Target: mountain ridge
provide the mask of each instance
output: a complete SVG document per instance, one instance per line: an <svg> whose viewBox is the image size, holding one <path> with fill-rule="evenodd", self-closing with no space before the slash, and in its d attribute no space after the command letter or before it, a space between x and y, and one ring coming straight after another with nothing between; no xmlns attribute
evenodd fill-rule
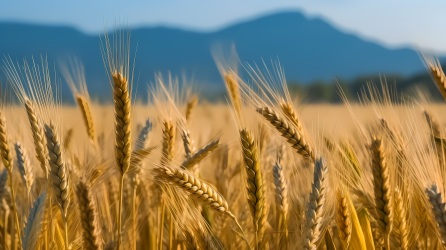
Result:
<svg viewBox="0 0 446 250"><path fill-rule="evenodd" d="M409 48L389 49L375 43L366 41L351 34L339 31L329 24L318 18L308 18L297 12L282 12L235 24L214 32L200 32L168 27L141 27L132 29L132 55L137 45L135 74L140 80L139 85L151 82L155 72L161 72L165 75L169 72L179 77L184 71L187 76L194 76L200 86L207 91L223 89L223 84L210 52L212 46L219 43L228 48L232 43L236 46L241 62L261 62L262 58L266 61L279 59L284 68L288 80L307 83L319 80L332 81L337 77L349 79L366 74L385 74L389 73L409 76L425 69L415 51ZM0 34L4 34L5 39L0 39L0 54L10 55L12 59L21 61L25 57L47 55L50 62L58 63L73 55L79 58L85 65L87 82L92 95L109 94L110 90L105 73L99 43L99 36L86 34L75 28L64 26L46 26L8 22L0 22ZM65 94L69 94L68 88L64 88ZM0 78L5 79L1 72Z"/></svg>

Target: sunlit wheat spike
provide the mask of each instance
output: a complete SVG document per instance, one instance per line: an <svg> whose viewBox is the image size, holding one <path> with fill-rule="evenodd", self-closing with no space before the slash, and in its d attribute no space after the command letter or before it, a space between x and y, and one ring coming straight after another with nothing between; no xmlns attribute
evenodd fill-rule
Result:
<svg viewBox="0 0 446 250"><path fill-rule="evenodd" d="M408 249L409 246L408 241L408 236L409 230L406 216L407 216L406 210L406 206L408 206L403 198L401 189L396 188L394 193L395 199L394 198L395 204L395 224L393 228L395 233L397 234L396 240L397 244L400 248L400 249L404 250Z"/></svg>
<svg viewBox="0 0 446 250"><path fill-rule="evenodd" d="M76 186L76 195L78 200L78 204L80 212L81 222L83 230L83 245L84 249L89 250L96 250L101 248L99 225L97 220L98 218L96 210L95 202L92 196L91 192L90 187L85 181L81 180Z"/></svg>
<svg viewBox="0 0 446 250"><path fill-rule="evenodd" d="M234 73L225 73L224 77L227 88L233 103L236 114L240 117L241 113L241 101L239 85L236 78L233 74L236 74Z"/></svg>
<svg viewBox="0 0 446 250"><path fill-rule="evenodd" d="M312 148L303 136L302 132L297 130L294 126L289 126L288 122L279 116L279 114L269 107L266 106L258 110L258 111L263 117L267 119L270 124L274 126L277 131L280 132L281 136L284 137L294 150L303 157L310 160L310 161L314 162L314 153Z"/></svg>
<svg viewBox="0 0 446 250"><path fill-rule="evenodd" d="M338 229L338 234L341 241L344 247L344 249L348 249L352 233L352 225L350 212L348 206L349 199L347 195L348 195L347 191L341 187L336 190L336 221Z"/></svg>
<svg viewBox="0 0 446 250"><path fill-rule="evenodd" d="M0 143L1 155L2 161L5 167L8 171L8 172L12 172L13 166L13 160L12 153L9 146L8 141L7 131L6 128L6 121L1 110L0 111Z"/></svg>
<svg viewBox="0 0 446 250"><path fill-rule="evenodd" d="M377 219L377 223L384 234L384 237L387 245L388 243L390 234L392 230L393 220L392 190L391 183L391 179L389 167L387 164L386 157L384 150L384 146L381 138L377 137L373 137L372 140L371 150L373 182L375 199L375 203Z"/></svg>
<svg viewBox="0 0 446 250"><path fill-rule="evenodd" d="M38 161L40 162L41 168L47 176L48 172L47 162L48 154L48 150L46 146L46 141L45 132L41 125L37 113L34 108L33 103L29 99L25 97L24 99L25 107L33 136L34 143Z"/></svg>
<svg viewBox="0 0 446 250"><path fill-rule="evenodd" d="M185 116L187 122L189 122L191 118L192 111L194 110L198 103L198 97L196 96L194 96L187 104Z"/></svg>
<svg viewBox="0 0 446 250"><path fill-rule="evenodd" d="M24 232L24 236L22 239L22 250L35 250L40 230L42 225L42 221L44 217L45 211L45 202L46 194L44 191L33 204L32 208L30 209L28 217L26 221Z"/></svg>
<svg viewBox="0 0 446 250"><path fill-rule="evenodd" d="M446 245L446 203L444 200L443 194L442 193L438 191L438 186L434 185L429 188L426 191L429 201L431 205L432 212L434 216L436 224L437 229L441 238L442 243L445 247Z"/></svg>
<svg viewBox="0 0 446 250"><path fill-rule="evenodd" d="M32 170L32 167L29 161L26 151L21 143L17 142L15 143L15 147L17 162L17 167L19 171L24 184L27 189L29 190L33 184L34 178Z"/></svg>
<svg viewBox="0 0 446 250"><path fill-rule="evenodd" d="M68 208L70 203L69 188L69 183L68 172L67 167L63 158L62 146L60 140L56 126L51 122L49 126L45 124L45 133L47 141L48 154L49 156L48 160L50 168L50 178L51 178L54 196L56 197L56 202L64 216L67 216Z"/></svg>
<svg viewBox="0 0 446 250"><path fill-rule="evenodd" d="M64 145L65 149L69 149L70 148L73 137L73 128L70 128L66 133L63 140L64 141Z"/></svg>
<svg viewBox="0 0 446 250"><path fill-rule="evenodd" d="M200 202L217 212L225 214L231 217L235 216L229 211L228 204L222 195L220 194L210 186L205 183L191 173L187 171L176 168L172 168L161 166L155 169L156 177L164 181L172 184L179 187L185 191L189 195L190 195Z"/></svg>
<svg viewBox="0 0 446 250"><path fill-rule="evenodd" d="M243 160L244 158L246 176L247 180L246 181L248 196L247 195L249 207L253 221L254 228L255 232L261 231L262 227L263 227L261 218L263 217L264 213L264 191L262 174L261 172L259 158L259 151L256 143L252 135L248 130L242 129L240 132L240 136L243 153Z"/></svg>
<svg viewBox="0 0 446 250"><path fill-rule="evenodd" d="M162 164L164 164L166 160L170 157L171 159L174 155L174 150L175 132L175 128L171 121L169 120L164 120L163 123L163 131L162 129L163 135L162 151L164 155L163 155L162 159Z"/></svg>
<svg viewBox="0 0 446 250"><path fill-rule="evenodd" d="M191 158L193 151L193 145L192 147L193 142L190 136L190 132L185 129L183 129L182 134L182 138L185 151L185 159L188 160Z"/></svg>
<svg viewBox="0 0 446 250"><path fill-rule="evenodd" d="M131 132L132 127L131 124L131 101L130 97L128 80L124 78L122 74L118 72L114 72L112 75L114 85L113 86L113 93L115 108L115 155L118 168L122 177L128 170L130 166L131 152L132 154L131 143L132 139Z"/></svg>
<svg viewBox="0 0 446 250"><path fill-rule="evenodd" d="M93 116L91 110L89 101L83 96L79 94L76 97L78 103L82 113L82 117L83 117L87 132L88 136L94 146L97 144L97 138L96 131L95 129Z"/></svg>
<svg viewBox="0 0 446 250"><path fill-rule="evenodd" d="M279 158L273 168L273 173L275 189L276 204L281 215L282 220L278 223L281 223L281 227L278 229L282 232L280 233L279 248L281 249L286 248L288 240L288 230L287 226L288 218L288 206L289 208L288 199L288 188L286 180L283 171L282 167L280 164L280 160Z"/></svg>
<svg viewBox="0 0 446 250"><path fill-rule="evenodd" d="M425 57L425 61L437 86L437 87L444 98L446 101L446 77L438 60L439 59L427 60Z"/></svg>
<svg viewBox="0 0 446 250"><path fill-rule="evenodd" d="M288 189L287 185L282 168L279 161L276 161L276 163L273 168L273 173L275 189L276 197L276 203L278 206L280 212L284 214L285 218L288 211Z"/></svg>
<svg viewBox="0 0 446 250"><path fill-rule="evenodd" d="M213 141L204 147L199 150L194 154L187 160L182 163L182 166L187 169L190 170L196 165L206 158L209 154L218 148L220 144L220 139L216 139L218 140Z"/></svg>
<svg viewBox="0 0 446 250"><path fill-rule="evenodd" d="M282 110L288 118L296 127L302 134L302 130L303 131L301 122L294 109L293 104L289 102L285 102L283 99L280 103Z"/></svg>
<svg viewBox="0 0 446 250"><path fill-rule="evenodd" d="M304 233L303 244L304 249L315 250L317 247L316 243L321 235L321 226L324 212L325 208L326 196L328 185L328 167L322 158L315 161L314 174L312 189L309 200L307 205L305 229Z"/></svg>

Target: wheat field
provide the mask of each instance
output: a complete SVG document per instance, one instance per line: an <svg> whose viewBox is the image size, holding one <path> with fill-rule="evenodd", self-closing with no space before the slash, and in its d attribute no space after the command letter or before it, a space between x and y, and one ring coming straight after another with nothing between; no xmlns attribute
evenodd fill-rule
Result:
<svg viewBox="0 0 446 250"><path fill-rule="evenodd" d="M87 249L147 249L151 250L176 249L328 249L405 249L443 249L446 245L446 188L444 119L445 105L431 102L420 90L415 98L406 98L384 84L365 83L360 103L351 103L339 92L344 101L343 105L298 103L299 97L290 95L284 73L279 64L273 64L271 69L239 64L235 51L213 54L227 90L227 103L209 103L191 86L174 77L157 74L147 89L137 90L149 92L149 102L135 104L130 36L125 30L101 36L101 51L112 91L113 105L103 105L91 101L82 63L77 60L61 67L63 81L54 79L46 58L25 61L4 56L2 69L7 77L7 87L12 89L20 104L6 101L12 99L3 94L0 116L0 144L2 163L0 178L0 249ZM446 98L446 78L437 60L425 56L424 62L440 92ZM67 82L77 106L63 106L59 88ZM248 80L241 77L241 70L248 71Z"/></svg>

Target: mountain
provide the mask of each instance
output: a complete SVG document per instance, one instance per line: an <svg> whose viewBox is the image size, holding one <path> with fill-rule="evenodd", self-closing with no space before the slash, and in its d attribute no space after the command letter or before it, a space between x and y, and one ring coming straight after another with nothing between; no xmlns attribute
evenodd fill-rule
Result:
<svg viewBox="0 0 446 250"><path fill-rule="evenodd" d="M340 31L321 19L315 18L310 19L297 12L284 12L237 24L215 32L202 33L163 27L132 29L132 54L137 46L135 74L139 80L140 92L146 93L144 86L153 80L155 72L170 72L174 75L185 73L199 83L202 88L207 91L223 89L223 84L210 52L212 45L221 44L228 47L235 43L241 62L262 63L262 58L269 64L270 59L279 60L285 69L287 79L305 84L316 80L333 81L336 76L347 80L365 74L389 73L409 76L424 69L416 52L410 48L390 49ZM88 35L69 27L59 27L3 22L0 25L0 54L10 56L15 60L21 61L25 57L47 55L50 63L58 67L58 62L74 55L85 64L87 81L91 96L110 96L110 87L104 69L100 48L99 35ZM66 86L63 90L64 95L70 94ZM0 72L0 79L6 79Z"/></svg>

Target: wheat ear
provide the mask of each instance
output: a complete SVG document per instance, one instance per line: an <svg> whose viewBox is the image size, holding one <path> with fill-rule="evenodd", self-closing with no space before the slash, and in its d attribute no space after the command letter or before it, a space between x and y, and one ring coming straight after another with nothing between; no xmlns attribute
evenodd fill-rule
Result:
<svg viewBox="0 0 446 250"><path fill-rule="evenodd" d="M190 135L190 132L185 129L183 129L182 136L183 143L185 152L185 159L188 160L190 159L193 153L193 145L192 147L193 142Z"/></svg>
<svg viewBox="0 0 446 250"><path fill-rule="evenodd" d="M387 250L389 250L389 239L391 231L392 231L393 219L392 194L390 170L387 164L386 157L383 144L381 138L373 137L372 140L371 150L372 164L373 184L374 188L375 201L376 213L377 217L376 219L378 224L384 235L385 242Z"/></svg>
<svg viewBox="0 0 446 250"><path fill-rule="evenodd" d="M70 148L73 136L73 132L74 132L73 128L70 128L66 133L63 140L64 141L64 145L65 149L69 150L68 149Z"/></svg>
<svg viewBox="0 0 446 250"><path fill-rule="evenodd" d="M438 61L434 63L432 62L427 62L429 69L436 84L440 92L446 101L446 77Z"/></svg>
<svg viewBox="0 0 446 250"><path fill-rule="evenodd" d="M403 198L402 193L400 189L396 188L394 193L395 197L394 202L395 200L395 224L394 231L397 235L397 240L396 241L398 246L403 250L407 250L409 246L408 243L408 227L406 217L407 216L406 212L406 208L405 208L407 205Z"/></svg>
<svg viewBox="0 0 446 250"><path fill-rule="evenodd" d="M171 121L169 120L164 120L163 123L163 138L162 151L164 155L162 159L162 164L166 163L166 162L169 156L171 159L174 155L174 151L175 133L175 128Z"/></svg>
<svg viewBox="0 0 446 250"><path fill-rule="evenodd" d="M48 153L49 157L48 160L50 168L50 176L52 183L52 188L54 195L56 198L56 202L61 212L64 225L65 233L65 246L66 250L68 250L68 238L67 217L68 209L70 202L69 187L70 189L68 171L65 161L64 162L62 147L57 129L54 123L50 122L50 125L45 124L45 132L47 143Z"/></svg>
<svg viewBox="0 0 446 250"><path fill-rule="evenodd" d="M88 136L92 144L96 147L97 147L97 136L94 124L94 121L92 113L90 108L90 104L88 100L83 96L79 94L76 97L78 103L82 113L83 118L86 128Z"/></svg>
<svg viewBox="0 0 446 250"><path fill-rule="evenodd" d="M39 232L41 228L45 212L45 202L46 194L44 191L33 204L33 206L30 210L30 212L25 226L22 249L25 250L32 250L36 248L37 241L39 236Z"/></svg>
<svg viewBox="0 0 446 250"><path fill-rule="evenodd" d="M220 139L216 139L218 140L213 141L204 147L199 150L188 159L182 163L182 166L187 169L190 170L204 159L212 152L218 148L220 144Z"/></svg>
<svg viewBox="0 0 446 250"><path fill-rule="evenodd" d="M235 111L238 117L240 117L241 113L241 99L240 94L239 85L235 77L232 73L225 73L224 75L224 79L229 93L233 102Z"/></svg>
<svg viewBox="0 0 446 250"><path fill-rule="evenodd" d="M25 108L27 112L28 119L30 123L32 133L36 152L38 161L40 162L41 169L42 169L46 177L48 178L48 168L47 166L48 150L45 145L46 145L46 141L45 132L41 125L38 117L39 117L33 106L33 103L29 99L25 97L24 101L25 105Z"/></svg>
<svg viewBox="0 0 446 250"><path fill-rule="evenodd" d="M100 249L101 245L100 240L100 234L97 220L96 207L91 192L90 187L85 181L81 180L76 186L76 194L78 201L79 210L80 210L81 223L83 230L83 246L85 250L93 250Z"/></svg>
<svg viewBox="0 0 446 250"><path fill-rule="evenodd" d="M18 170L19 170L22 180L27 191L27 201L29 201L29 197L34 178L32 170L32 167L29 161L28 156L25 149L24 148L19 142L16 142L14 146L15 146Z"/></svg>
<svg viewBox="0 0 446 250"><path fill-rule="evenodd" d="M210 208L214 211L228 216L234 220L238 226L243 231L238 222L236 217L229 211L229 207L227 202L223 196L209 185L202 181L191 173L185 170L177 168L170 168L166 166L161 166L155 169L156 174L156 178L178 187L183 190L189 195L195 198L197 201ZM244 237L249 247L249 243L246 239L246 235Z"/></svg>
<svg viewBox="0 0 446 250"><path fill-rule="evenodd" d="M336 221L338 229L338 234L341 241L344 247L344 249L348 249L352 233L352 225L350 212L348 206L349 201L347 196L348 194L344 188L341 187L336 190Z"/></svg>
<svg viewBox="0 0 446 250"><path fill-rule="evenodd" d="M275 189L275 198L276 204L281 215L281 219L280 223L282 224L279 229L281 231L280 235L279 244L279 249L286 249L288 242L288 230L287 226L288 208L289 205L288 200L288 190L287 183L284 176L283 170L280 164L280 160L279 158L273 168L273 174Z"/></svg>
<svg viewBox="0 0 446 250"><path fill-rule="evenodd" d="M260 248L259 247L259 240L257 234L263 231L263 225L264 209L265 205L264 196L263 182L258 153L259 153L258 147L251 133L245 129L241 129L240 132L240 136L243 153L243 157L245 165L246 179L246 183L248 195L247 195L249 207L253 221L253 224L256 235L256 249Z"/></svg>
<svg viewBox="0 0 446 250"><path fill-rule="evenodd" d="M194 110L198 103L198 98L199 97L195 96L187 103L185 117L187 122L189 122L191 118L192 111Z"/></svg>
<svg viewBox="0 0 446 250"><path fill-rule="evenodd" d="M312 189L307 207L306 214L306 227L303 245L304 249L311 250L316 250L317 246L316 244L320 236L321 232L321 227L323 216L325 210L325 206L326 196L328 185L328 167L322 158L315 161L314 174Z"/></svg>
<svg viewBox="0 0 446 250"><path fill-rule="evenodd" d="M280 103L281 108L283 112L288 118L296 127L302 134L303 128L301 122L299 118L296 113L292 103L288 102L285 102L283 99Z"/></svg>
<svg viewBox="0 0 446 250"><path fill-rule="evenodd" d="M434 185L429 188L426 191L429 201L431 205L432 212L434 216L436 226L440 236L443 246L446 246L446 203L444 202L444 198L442 193L438 191L438 186Z"/></svg>
<svg viewBox="0 0 446 250"><path fill-rule="evenodd" d="M4 165L9 175L9 184L11 193L14 217L15 217L16 230L18 235L19 240L19 244L22 245L21 235L20 237L21 228L19 222L15 201L15 196L13 186L13 180L12 182L13 177L12 173L13 167L13 160L12 153L9 147L6 126L6 121L1 110L0 111L0 141L1 157Z"/></svg>
<svg viewBox="0 0 446 250"><path fill-rule="evenodd" d="M314 153L312 148L308 142L306 141L302 132L297 130L294 126L289 126L288 122L282 118L273 110L266 106L258 110L258 111L263 117L267 119L270 124L274 126L277 131L280 132L282 137L284 137L294 150L304 158L308 159L314 163Z"/></svg>
<svg viewBox="0 0 446 250"><path fill-rule="evenodd" d="M121 250L121 232L122 228L121 222L122 200L122 192L125 173L127 172L130 166L132 150L131 145L132 141L131 128L132 130L131 115L131 104L129 84L126 78L120 72L115 72L112 74L113 82L113 95L115 106L115 155L117 166L121 176L120 181L119 201L118 218L118 250Z"/></svg>

